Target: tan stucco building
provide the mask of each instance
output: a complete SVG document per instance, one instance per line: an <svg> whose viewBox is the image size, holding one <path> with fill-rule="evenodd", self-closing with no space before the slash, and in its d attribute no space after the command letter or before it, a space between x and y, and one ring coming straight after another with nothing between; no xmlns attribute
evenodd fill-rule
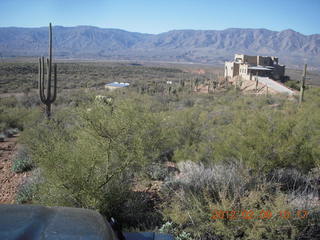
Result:
<svg viewBox="0 0 320 240"><path fill-rule="evenodd" d="M225 77L232 79L237 76L240 76L246 78L254 76L267 77L277 80L282 80L285 74L285 65L279 65L278 58L273 56L252 56L241 54L235 54L234 61L225 62Z"/></svg>

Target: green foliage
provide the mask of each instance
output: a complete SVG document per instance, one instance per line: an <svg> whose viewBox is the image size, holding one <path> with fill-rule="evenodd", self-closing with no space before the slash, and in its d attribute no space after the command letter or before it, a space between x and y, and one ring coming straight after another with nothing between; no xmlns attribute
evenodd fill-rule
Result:
<svg viewBox="0 0 320 240"><path fill-rule="evenodd" d="M193 238L192 239L191 234L183 231L183 232L178 235L178 237L177 235L175 239L178 240L192 240Z"/></svg>
<svg viewBox="0 0 320 240"><path fill-rule="evenodd" d="M216 154L215 158L224 160L233 159L241 160L258 171L262 170L267 171L276 167L295 167L307 171L316 166L319 155L317 144L319 137L315 133L319 132L319 113L310 112L311 108L302 108L298 109L291 103L278 110L265 108L258 111L247 109L241 109L241 111L237 111L232 123L221 127L219 133L217 133L217 140L213 145ZM311 116L306 119L305 116Z"/></svg>
<svg viewBox="0 0 320 240"><path fill-rule="evenodd" d="M176 237L175 238L175 239L182 240L191 240L193 239L190 233L188 233L184 231L180 232L178 228L171 222L167 222L163 224L159 230L160 233L164 233L171 234Z"/></svg>
<svg viewBox="0 0 320 240"><path fill-rule="evenodd" d="M38 185L35 183L24 183L19 189L16 196L16 200L15 198L17 204L27 204L32 203L32 201L35 197L35 192L36 194Z"/></svg>
<svg viewBox="0 0 320 240"><path fill-rule="evenodd" d="M40 169L38 168L36 169L35 169L31 172L31 176L26 179L20 186L18 191L16 195L16 203L19 204L27 204L32 203L32 202L35 197L35 195L38 190L39 185L41 182L41 176Z"/></svg>
<svg viewBox="0 0 320 240"><path fill-rule="evenodd" d="M24 204L31 203L34 197L34 193L36 192L36 188L35 185L29 184L25 184L21 186L16 196L16 200L15 198L17 204Z"/></svg>
<svg viewBox="0 0 320 240"><path fill-rule="evenodd" d="M32 170L32 169L34 166L34 164L31 157L29 152L27 148L23 147L19 149L13 161L12 170L17 173L19 173Z"/></svg>
<svg viewBox="0 0 320 240"><path fill-rule="evenodd" d="M77 63L72 63L64 62L59 64L59 79L64 81L59 81L58 88L62 89L89 88L103 87L104 83L117 81L120 82L128 82L133 83L139 81L153 80L157 81L165 79L173 81L178 80L182 71L174 68L161 67L139 66L122 63L103 62L87 63L83 62ZM0 62L0 83L2 87L1 92L27 92L27 89L33 89L37 88L37 80L34 74L38 72L37 66L37 62L32 61L28 62Z"/></svg>
<svg viewBox="0 0 320 240"><path fill-rule="evenodd" d="M296 167L306 172L319 164L319 148L317 144L319 140L319 112L313 110L319 108L316 100L318 92L309 90L308 95L311 99L299 109L295 100L289 100L279 97L255 97L237 96L232 92L227 93L223 96L219 96L211 105L207 105L208 97L197 97L197 103L192 107L186 107L178 111L174 109L178 103L169 107L173 111L166 111L166 116L162 125L163 130L170 138L170 143L174 150L173 159L178 162L188 160L206 162L227 162L235 160L242 161L249 167L266 172L276 167Z"/></svg>
<svg viewBox="0 0 320 240"><path fill-rule="evenodd" d="M31 121L38 117L37 116L39 111L38 110L33 108L31 109L22 105L23 104L14 97L9 97L7 98L0 98L0 131L5 131L5 130L17 128L21 130Z"/></svg>
<svg viewBox="0 0 320 240"><path fill-rule="evenodd" d="M300 89L300 82L298 81L288 80L290 81L285 82L285 85L295 90L299 91Z"/></svg>
<svg viewBox="0 0 320 240"><path fill-rule="evenodd" d="M46 121L37 124L37 128L26 129L23 134L24 141L30 148L34 160L42 172L45 182L40 185L34 201L42 204L80 207L96 209L107 216L113 216L125 222L125 206L132 198L131 188L134 176L153 159L160 154L158 146L161 142L160 129L154 129L158 124L157 118L144 110L144 106L135 104L127 100L120 100L111 105L95 103L74 110L68 109L57 113L51 121Z"/></svg>
<svg viewBox="0 0 320 240"><path fill-rule="evenodd" d="M0 107L0 119L1 127L0 131L4 131L5 129L12 128L16 128L23 129L25 119L29 114L28 110L24 108L18 107L10 108Z"/></svg>

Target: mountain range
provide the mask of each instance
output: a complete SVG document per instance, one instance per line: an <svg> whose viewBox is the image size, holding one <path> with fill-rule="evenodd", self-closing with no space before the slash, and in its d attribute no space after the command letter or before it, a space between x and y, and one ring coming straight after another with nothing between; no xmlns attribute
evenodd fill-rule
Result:
<svg viewBox="0 0 320 240"><path fill-rule="evenodd" d="M235 53L243 53L251 55L263 55L279 56L281 64L293 67L300 67L304 63L308 63L310 67L319 68L320 62L320 34L304 35L290 29L278 32L265 29L248 29L232 28L224 30L175 30L159 34L148 34L133 32L117 29L107 29L90 26L80 26L72 27L54 26L53 31L54 57L57 58L129 60L186 62L216 64L222 64L227 60L232 60ZM0 57L33 57L47 54L48 42L48 27L34 28L0 27Z"/></svg>

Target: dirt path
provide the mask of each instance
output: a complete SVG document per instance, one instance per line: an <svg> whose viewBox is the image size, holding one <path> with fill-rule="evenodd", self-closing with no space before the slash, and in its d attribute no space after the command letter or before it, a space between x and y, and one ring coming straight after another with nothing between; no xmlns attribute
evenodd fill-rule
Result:
<svg viewBox="0 0 320 240"><path fill-rule="evenodd" d="M14 203L16 194L21 183L25 180L29 173L16 173L12 171L12 162L15 154L17 150L17 137L13 137L8 139L4 142L0 142L0 203Z"/></svg>

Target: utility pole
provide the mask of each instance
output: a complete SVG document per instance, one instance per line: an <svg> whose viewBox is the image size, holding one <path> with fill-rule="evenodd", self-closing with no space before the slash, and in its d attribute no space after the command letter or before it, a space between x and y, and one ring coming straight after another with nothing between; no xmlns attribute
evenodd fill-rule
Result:
<svg viewBox="0 0 320 240"><path fill-rule="evenodd" d="M304 67L302 78L300 84L301 82L300 86L300 90L299 103L300 105L303 101L304 94L305 84L305 83L307 71L307 64L305 64Z"/></svg>

